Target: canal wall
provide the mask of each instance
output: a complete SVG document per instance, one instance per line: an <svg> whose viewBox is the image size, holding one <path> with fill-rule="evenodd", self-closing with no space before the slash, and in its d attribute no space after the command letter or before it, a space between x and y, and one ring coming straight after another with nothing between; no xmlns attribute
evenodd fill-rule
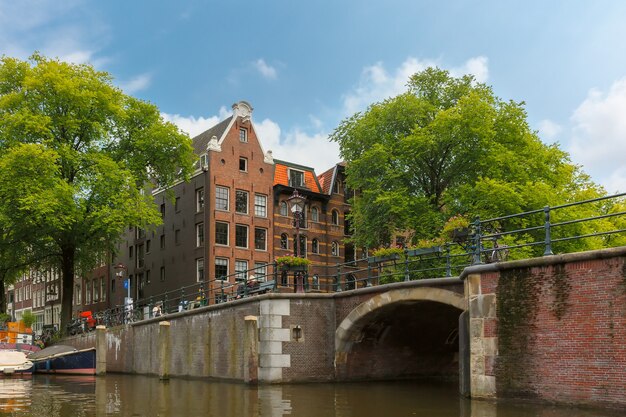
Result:
<svg viewBox="0 0 626 417"><path fill-rule="evenodd" d="M267 294L168 315L105 330L106 371L154 375L162 374L162 349L159 345L162 321L168 321L169 356L166 373L171 376L204 377L238 381L271 383L346 380L394 379L436 375L455 378L458 374L458 348L453 342L440 347L427 342L432 339L443 340L455 331L463 305L463 282L451 278L443 280L427 280L394 284L332 294ZM438 299L437 285L444 288L443 292L453 294L460 307L442 311L449 322L442 327L441 308L432 298ZM68 338L65 342L80 348L96 346L95 333ZM427 351L416 352L417 346L427 346ZM381 332L386 326L396 330ZM336 354L338 346L342 353L338 359ZM336 372L338 361L341 372ZM392 309L382 307L394 304ZM356 319L355 312L361 313Z"/></svg>
<svg viewBox="0 0 626 417"><path fill-rule="evenodd" d="M626 248L618 248L467 268L463 275L469 304L470 326L470 359L471 397L476 398L528 398L554 402L607 407L626 408Z"/></svg>

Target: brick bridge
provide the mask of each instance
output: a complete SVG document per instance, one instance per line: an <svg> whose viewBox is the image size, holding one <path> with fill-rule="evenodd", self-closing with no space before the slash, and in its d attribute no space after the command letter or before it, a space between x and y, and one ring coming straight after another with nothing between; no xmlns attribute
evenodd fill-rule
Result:
<svg viewBox="0 0 626 417"><path fill-rule="evenodd" d="M218 378L256 383L414 378L459 378L461 392L476 398L530 397L550 401L626 408L626 247L597 251L470 267L458 278L443 278L397 283L330 294L267 294L179 313L105 330L68 340L78 347L98 345L99 361L106 362L106 371L145 374Z"/></svg>

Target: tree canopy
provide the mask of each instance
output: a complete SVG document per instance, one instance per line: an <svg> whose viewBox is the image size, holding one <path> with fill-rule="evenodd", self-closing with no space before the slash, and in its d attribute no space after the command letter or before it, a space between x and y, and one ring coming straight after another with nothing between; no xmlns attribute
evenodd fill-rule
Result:
<svg viewBox="0 0 626 417"><path fill-rule="evenodd" d="M490 218L561 203L595 197L604 193L579 167L571 163L569 156L556 145L545 145L529 126L523 102L505 101L495 96L490 86L478 82L471 76L453 77L445 70L430 68L411 76L406 93L372 105L365 111L354 115L341 122L331 136L331 140L338 142L342 158L347 162L347 182L349 187L359 191L353 202L354 243L361 246L376 247L389 245L395 233L409 235L412 241L436 236L447 219L458 214L474 217Z"/></svg>
<svg viewBox="0 0 626 417"><path fill-rule="evenodd" d="M74 274L91 269L99 256L112 250L125 228L131 226L145 227L160 223L160 216L150 196L142 192L148 180L166 186L181 178L188 178L191 172L194 156L189 137L172 124L163 120L156 106L125 94L113 85L111 76L88 65L69 64L35 54L27 61L4 57L0 61L0 275L4 270L6 279L27 267L40 268L57 268L62 274L62 329L71 318Z"/></svg>

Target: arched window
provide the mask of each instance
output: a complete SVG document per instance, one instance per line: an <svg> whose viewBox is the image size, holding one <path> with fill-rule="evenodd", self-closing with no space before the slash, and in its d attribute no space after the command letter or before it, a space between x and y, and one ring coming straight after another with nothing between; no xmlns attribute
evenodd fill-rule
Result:
<svg viewBox="0 0 626 417"><path fill-rule="evenodd" d="M311 210L311 220L314 222L319 222L319 211L317 207L312 207Z"/></svg>
<svg viewBox="0 0 626 417"><path fill-rule="evenodd" d="M334 256L339 256L339 246L337 242L335 241L333 241L331 245L331 255Z"/></svg>
<svg viewBox="0 0 626 417"><path fill-rule="evenodd" d="M283 249L288 249L288 237L286 233L282 233L284 234L281 234L280 243L280 248Z"/></svg>
<svg viewBox="0 0 626 417"><path fill-rule="evenodd" d="M332 212L332 216L331 221L333 225L339 225L339 213L337 210L333 210Z"/></svg>
<svg viewBox="0 0 626 417"><path fill-rule="evenodd" d="M288 214L288 209L287 204L285 201L281 201L280 204L280 215L285 216L289 215Z"/></svg>
<svg viewBox="0 0 626 417"><path fill-rule="evenodd" d="M312 241L312 247L311 249L312 253L317 254L319 253L319 243L318 239L314 238Z"/></svg>
<svg viewBox="0 0 626 417"><path fill-rule="evenodd" d="M296 246L296 240L297 238L294 234L293 241L293 252L294 256L306 257L307 251L307 240L305 235L300 235L300 241L299 246ZM299 250L299 254L295 252Z"/></svg>

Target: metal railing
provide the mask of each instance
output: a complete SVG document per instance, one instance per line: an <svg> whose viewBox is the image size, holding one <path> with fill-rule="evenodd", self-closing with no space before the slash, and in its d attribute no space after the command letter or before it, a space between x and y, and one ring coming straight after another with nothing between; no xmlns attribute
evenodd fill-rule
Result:
<svg viewBox="0 0 626 417"><path fill-rule="evenodd" d="M463 269L471 265L552 255L556 253L564 253L626 245L626 203L623 194L603 197L484 220L476 219L470 226L465 238L453 238L439 246L429 248L405 249L386 257L368 257L334 265L313 265L310 269L312 273L303 272L303 288L305 292L337 292L401 281L408 281L426 278L458 276ZM296 272L280 270L276 262L244 271L239 271L219 279L200 282L139 300L132 303L97 313L95 317L99 324L112 326L192 309L208 305L228 302L268 292L297 292Z"/></svg>

